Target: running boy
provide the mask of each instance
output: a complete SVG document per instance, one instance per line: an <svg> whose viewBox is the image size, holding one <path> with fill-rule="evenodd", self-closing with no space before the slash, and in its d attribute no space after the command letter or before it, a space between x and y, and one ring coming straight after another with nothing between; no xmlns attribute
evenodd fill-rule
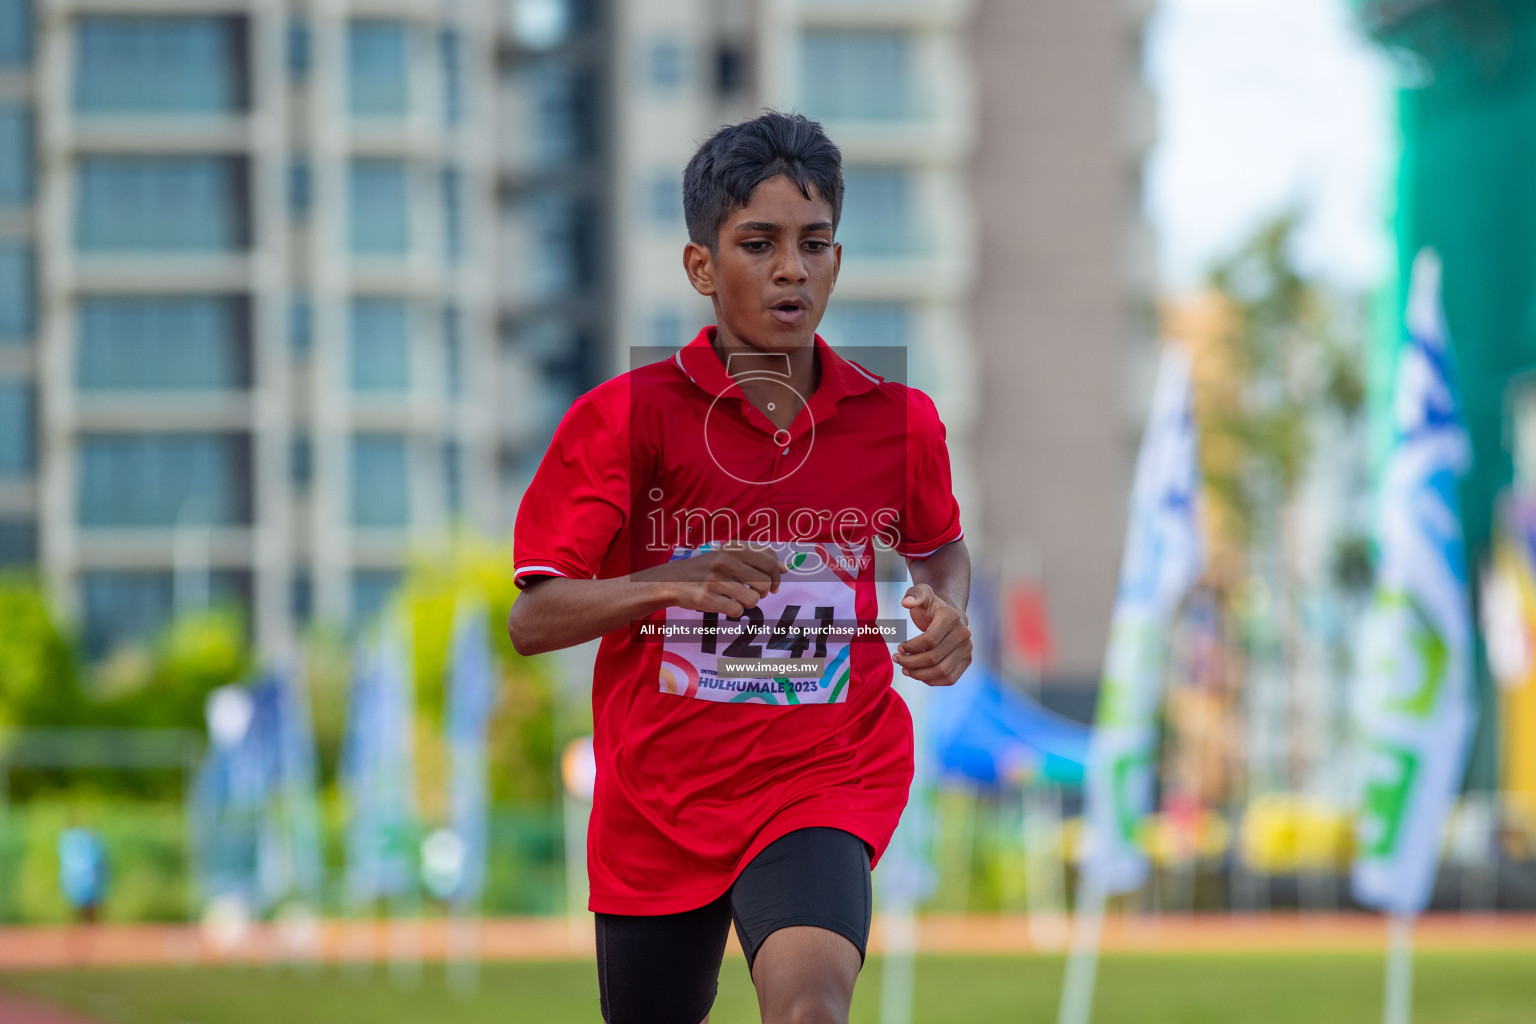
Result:
<svg viewBox="0 0 1536 1024"><path fill-rule="evenodd" d="M845 1022L867 943L871 910L870 870L888 844L907 798L913 770L912 720L891 684L893 666L930 685L952 685L972 659L966 608L970 572L941 424L930 398L845 360L815 334L838 276L842 246L834 238L844 196L840 153L816 123L774 112L721 130L700 148L684 172L685 270L696 291L712 299L716 321L671 358L632 370L586 393L568 411L520 505L515 532L516 581L523 590L508 619L512 641L525 654L601 639L592 687L598 774L587 847L602 1013L608 1024L696 1024L709 1018L731 921L744 948L764 1022ZM904 558L915 583L900 601L921 633L890 650L871 630L878 614L873 554L886 547Z"/></svg>

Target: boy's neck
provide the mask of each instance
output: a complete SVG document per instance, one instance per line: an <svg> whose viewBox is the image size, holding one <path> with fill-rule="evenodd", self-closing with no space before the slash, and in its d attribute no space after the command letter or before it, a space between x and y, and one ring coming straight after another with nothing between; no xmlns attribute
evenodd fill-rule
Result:
<svg viewBox="0 0 1536 1024"><path fill-rule="evenodd" d="M727 370L737 382L747 400L777 427L789 429L799 412L802 403L798 401L784 402L784 384L806 401L818 386L820 373L819 359L814 339L797 349L786 352L761 349L731 337L717 327L712 340L714 350ZM789 377L784 377L786 364Z"/></svg>

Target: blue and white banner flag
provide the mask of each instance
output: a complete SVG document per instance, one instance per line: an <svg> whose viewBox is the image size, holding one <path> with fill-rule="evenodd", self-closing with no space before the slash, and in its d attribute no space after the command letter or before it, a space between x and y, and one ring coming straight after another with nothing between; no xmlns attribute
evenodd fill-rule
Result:
<svg viewBox="0 0 1536 1024"><path fill-rule="evenodd" d="M279 775L287 838L286 844L292 894L317 907L322 896L323 863L317 795L318 777L316 750L308 691L304 678L297 670L275 673L274 682L278 689L278 725L277 748L280 766Z"/></svg>
<svg viewBox="0 0 1536 1024"><path fill-rule="evenodd" d="M1146 430L1141 443L1133 481L1128 529L1087 770L1087 818L1090 829L1082 866L1111 894L1140 886L1147 872L1146 856L1137 843L1137 828L1152 808L1158 716L1170 628L1182 598L1203 571L1204 549L1196 503L1199 483L1198 450L1191 404L1190 359L1181 350L1164 348Z"/></svg>
<svg viewBox="0 0 1536 1024"><path fill-rule="evenodd" d="M272 670L248 684L223 686L209 693L206 709L210 743L192 789L191 816L197 874L205 902L222 897L235 897L251 912L263 912L289 896L298 896L317 906L322 891L314 741L307 701L292 672Z"/></svg>
<svg viewBox="0 0 1536 1024"><path fill-rule="evenodd" d="M357 649L349 703L349 719L342 767L349 804L347 889L354 904L362 904L386 896L400 896L415 890L418 830L415 761L415 698L406 621L398 608L381 617L370 640Z"/></svg>
<svg viewBox="0 0 1536 1024"><path fill-rule="evenodd" d="M1449 351L1449 337L1440 296L1441 264L1433 250L1425 249L1414 259L1407 308L1407 342L1400 355L1392 395L1393 440L1382 477L1376 528L1378 563L1374 600L1365 622L1355 704L1358 744L1359 798L1353 892L1358 901L1394 914L1413 915L1427 906L1437 869L1444 821L1462 781L1474 715L1471 687L1473 637L1458 487L1472 457L1459 413Z"/></svg>
<svg viewBox="0 0 1536 1024"><path fill-rule="evenodd" d="M496 693L496 672L489 638L487 610L482 601L460 602L456 609L450 649L447 726L450 762L450 828L461 844L462 858L459 875L448 894L454 903L466 906L477 904L483 889L487 851L487 727L494 705Z"/></svg>

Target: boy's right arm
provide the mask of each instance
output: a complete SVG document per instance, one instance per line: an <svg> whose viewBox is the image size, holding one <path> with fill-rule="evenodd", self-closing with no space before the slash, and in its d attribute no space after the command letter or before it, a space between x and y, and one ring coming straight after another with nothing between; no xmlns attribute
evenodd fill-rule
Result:
<svg viewBox="0 0 1536 1024"><path fill-rule="evenodd" d="M781 574L788 570L769 548L732 541L701 556L668 562L620 578L591 580L549 576L532 578L514 603L508 618L508 632L516 650L525 656L573 646L604 635L665 608L676 606L738 618L764 595L777 590Z"/></svg>

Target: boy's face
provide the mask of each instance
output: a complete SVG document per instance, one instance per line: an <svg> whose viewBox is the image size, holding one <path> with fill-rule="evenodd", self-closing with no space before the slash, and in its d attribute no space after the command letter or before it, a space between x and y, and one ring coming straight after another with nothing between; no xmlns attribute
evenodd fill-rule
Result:
<svg viewBox="0 0 1536 1024"><path fill-rule="evenodd" d="M813 190L808 200L786 176L778 175L756 186L747 205L728 216L719 229L717 255L701 244L688 243L684 255L685 268L696 291L713 299L722 344L739 344L765 351L790 352L810 345L835 284L840 266L841 244L833 241L832 207Z"/></svg>

